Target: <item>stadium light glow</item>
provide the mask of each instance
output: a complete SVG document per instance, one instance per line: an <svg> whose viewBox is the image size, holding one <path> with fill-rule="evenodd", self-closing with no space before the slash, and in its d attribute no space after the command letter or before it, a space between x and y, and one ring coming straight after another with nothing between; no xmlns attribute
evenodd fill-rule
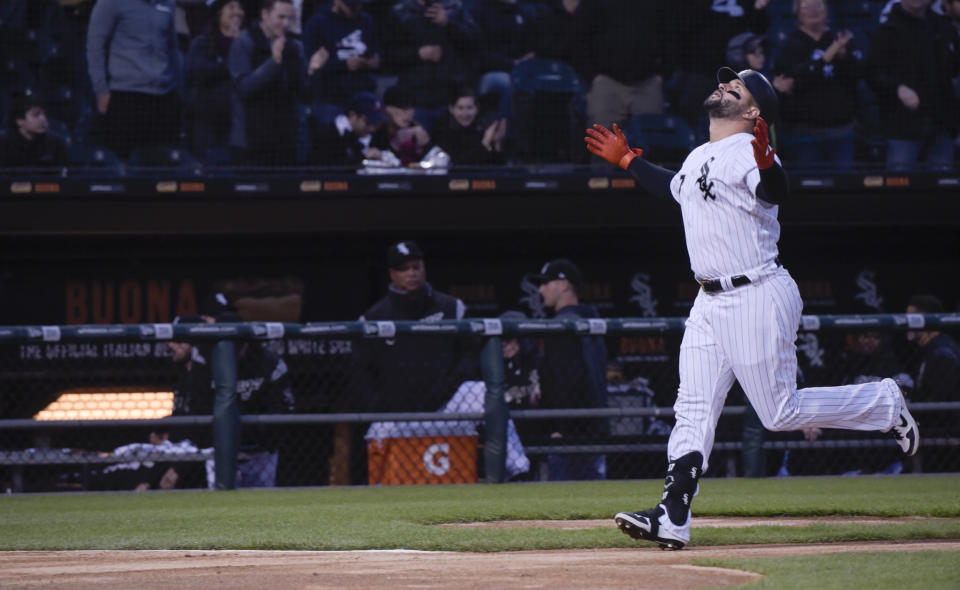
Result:
<svg viewBox="0 0 960 590"><path fill-rule="evenodd" d="M64 392L57 399L35 415L34 419L39 421L60 420L114 420L153 419L166 417L172 415L174 394L172 391L102 391L93 393Z"/></svg>

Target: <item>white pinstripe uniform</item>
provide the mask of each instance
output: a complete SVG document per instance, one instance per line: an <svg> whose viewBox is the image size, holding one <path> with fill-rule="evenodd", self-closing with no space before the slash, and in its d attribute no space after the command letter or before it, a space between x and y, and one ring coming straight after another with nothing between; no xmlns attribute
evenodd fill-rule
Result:
<svg viewBox="0 0 960 590"><path fill-rule="evenodd" d="M777 261L780 228L777 219L778 207L755 198L760 176L748 133L738 133L715 142L703 144L691 152L670 184L672 196L681 205L686 241L692 269L697 280L720 280L724 290L717 292L699 292L687 320L680 352L680 385L675 405L676 425L667 444L670 462L691 452L701 452L706 470L720 412L734 380L738 380L765 427L771 430L796 430L808 427L887 431L897 422L902 398L892 379L856 385L796 389L796 338L803 305L795 281ZM745 275L751 282L734 288L731 278Z"/></svg>

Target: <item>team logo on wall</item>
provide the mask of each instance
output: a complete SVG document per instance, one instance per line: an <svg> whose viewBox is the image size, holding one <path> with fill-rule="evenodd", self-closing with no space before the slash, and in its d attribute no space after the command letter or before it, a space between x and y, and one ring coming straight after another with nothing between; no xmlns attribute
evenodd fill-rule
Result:
<svg viewBox="0 0 960 590"><path fill-rule="evenodd" d="M805 356L810 367L824 367L824 349L820 347L817 335L812 333L804 333L798 336L797 349Z"/></svg>
<svg viewBox="0 0 960 590"><path fill-rule="evenodd" d="M630 285L635 294L629 298L629 301L636 304L641 310L641 317L657 317L657 313L656 309L658 301L653 298L652 289L650 285L650 275L646 273L637 273L631 280Z"/></svg>
<svg viewBox="0 0 960 590"><path fill-rule="evenodd" d="M544 309L543 301L540 295L538 286L532 283L527 276L524 276L520 286L524 296L519 299L519 303L524 304L530 311L531 318L542 318L546 317Z"/></svg>
<svg viewBox="0 0 960 590"><path fill-rule="evenodd" d="M883 298L879 294L874 271L865 270L858 273L855 283L860 290L854 297L855 300L860 300L868 307L878 312L882 311Z"/></svg>

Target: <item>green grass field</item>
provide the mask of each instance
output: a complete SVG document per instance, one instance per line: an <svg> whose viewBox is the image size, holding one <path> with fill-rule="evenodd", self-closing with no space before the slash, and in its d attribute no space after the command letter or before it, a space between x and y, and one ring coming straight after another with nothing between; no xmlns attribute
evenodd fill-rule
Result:
<svg viewBox="0 0 960 590"><path fill-rule="evenodd" d="M586 530L440 528L431 524L516 519L610 519L616 511L647 509L659 495L662 483L656 480L532 484L337 488L266 490L33 495L0 497L0 550L135 549L284 549L305 550L406 549L492 552L531 549L636 547L611 524ZM702 479L701 492L694 504L695 516L807 516L850 515L884 517L925 516L908 522L877 525L820 523L804 527L695 528L692 542L698 546L756 543L798 543L879 540L960 539L960 475L840 478L736 479ZM770 573L764 584L786 575L792 581L799 571L819 587L859 587L855 584L827 586L809 578L831 569L858 570L865 556L824 555L822 568L806 567L807 560L735 560L723 566ZM884 567L918 567L913 560L933 560L939 565L922 568L931 572L928 588L944 587L943 578L960 583L960 555L948 552L941 555L888 554L877 558Z"/></svg>

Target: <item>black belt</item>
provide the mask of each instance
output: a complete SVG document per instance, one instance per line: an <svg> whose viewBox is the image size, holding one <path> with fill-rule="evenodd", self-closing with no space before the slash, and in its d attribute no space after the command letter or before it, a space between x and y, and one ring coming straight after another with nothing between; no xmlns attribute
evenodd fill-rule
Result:
<svg viewBox="0 0 960 590"><path fill-rule="evenodd" d="M718 292L723 290L723 286L720 279L711 279L709 280L701 280L699 282L703 290L708 293ZM745 285L750 284L751 280L745 275L738 275L731 278L731 283L733 287L739 287Z"/></svg>
<svg viewBox="0 0 960 590"><path fill-rule="evenodd" d="M723 286L720 279L707 279L699 281L699 282L704 292L711 293L718 292L723 290ZM745 285L750 284L751 280L746 275L739 275L731 277L731 283L733 288L739 287ZM775 260L777 267L782 266L778 256Z"/></svg>

